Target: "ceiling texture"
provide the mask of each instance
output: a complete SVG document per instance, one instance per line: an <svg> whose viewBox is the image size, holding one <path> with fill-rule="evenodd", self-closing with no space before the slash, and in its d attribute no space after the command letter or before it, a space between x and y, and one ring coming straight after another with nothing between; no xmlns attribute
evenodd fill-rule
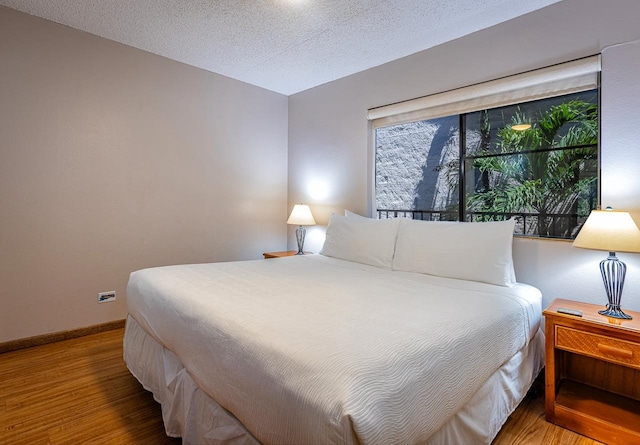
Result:
<svg viewBox="0 0 640 445"><path fill-rule="evenodd" d="M236 0L0 0L1 5L232 78L287 95L293 94L385 63L435 46L555 3L561 0Z"/></svg>

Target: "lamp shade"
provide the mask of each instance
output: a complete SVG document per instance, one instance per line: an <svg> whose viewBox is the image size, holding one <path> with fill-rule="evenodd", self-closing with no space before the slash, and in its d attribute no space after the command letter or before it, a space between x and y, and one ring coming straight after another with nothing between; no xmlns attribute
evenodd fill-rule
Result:
<svg viewBox="0 0 640 445"><path fill-rule="evenodd" d="M316 223L308 205L299 204L295 205L287 221L287 224L302 225L315 225Z"/></svg>
<svg viewBox="0 0 640 445"><path fill-rule="evenodd" d="M635 223L628 212L605 210L598 211L594 210L590 214L573 243L574 247L615 252L625 252L640 253L640 230Z"/></svg>

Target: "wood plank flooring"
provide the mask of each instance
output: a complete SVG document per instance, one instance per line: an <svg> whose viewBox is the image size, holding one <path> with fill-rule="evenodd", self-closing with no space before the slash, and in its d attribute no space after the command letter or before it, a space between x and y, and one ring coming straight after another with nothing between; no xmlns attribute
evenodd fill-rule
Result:
<svg viewBox="0 0 640 445"><path fill-rule="evenodd" d="M180 444L181 440L167 437L164 432L159 404L155 402L151 394L144 390L127 369L122 358L122 343L124 328L102 333L6 353L0 355L0 443L16 445L63 444Z"/></svg>
<svg viewBox="0 0 640 445"><path fill-rule="evenodd" d="M166 437L163 427L160 406L128 371L122 359L122 343L124 328L111 331L0 354L0 444L20 445L99 444L180 444L182 440ZM494 441L494 445L549 445L553 444L572 445L594 445L599 443L546 422L544 418L544 386L539 379L530 393L510 418Z"/></svg>

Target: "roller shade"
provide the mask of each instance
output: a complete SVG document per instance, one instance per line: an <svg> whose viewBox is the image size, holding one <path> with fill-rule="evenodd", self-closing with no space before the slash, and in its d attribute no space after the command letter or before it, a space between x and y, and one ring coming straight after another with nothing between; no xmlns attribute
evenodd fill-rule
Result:
<svg viewBox="0 0 640 445"><path fill-rule="evenodd" d="M377 128L407 122L431 119L498 107L593 89L597 87L601 68L600 55L589 57L470 86L431 95L403 102L375 108L368 110L368 120L373 121L373 127Z"/></svg>

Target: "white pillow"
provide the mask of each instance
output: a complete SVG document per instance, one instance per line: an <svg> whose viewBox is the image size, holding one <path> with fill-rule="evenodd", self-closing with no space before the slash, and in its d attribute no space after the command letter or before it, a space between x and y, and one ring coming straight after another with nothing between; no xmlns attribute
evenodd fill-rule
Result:
<svg viewBox="0 0 640 445"><path fill-rule="evenodd" d="M513 286L516 282L512 254L512 243L515 220L471 223L463 222L437 222L410 220L403 219L400 223L392 269L488 283L503 286Z"/></svg>
<svg viewBox="0 0 640 445"><path fill-rule="evenodd" d="M361 217L355 218L333 214L328 225L324 244L320 253L327 256L384 268L391 269L398 229L399 221L394 219L379 220Z"/></svg>

